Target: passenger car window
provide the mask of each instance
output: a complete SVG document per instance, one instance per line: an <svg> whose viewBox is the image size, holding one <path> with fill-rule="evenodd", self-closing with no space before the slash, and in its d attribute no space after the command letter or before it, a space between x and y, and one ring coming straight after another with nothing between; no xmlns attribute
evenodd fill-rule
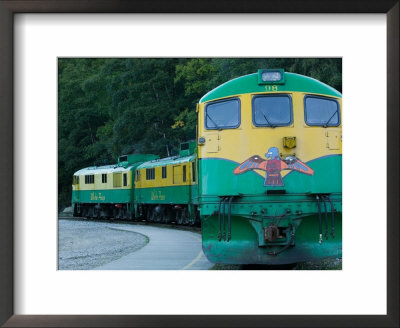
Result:
<svg viewBox="0 0 400 328"><path fill-rule="evenodd" d="M94 184L94 175L85 175L85 184Z"/></svg>
<svg viewBox="0 0 400 328"><path fill-rule="evenodd" d="M240 123L240 101L237 97L232 99L228 99L207 104L205 110L205 123L207 129L220 129L235 128L239 127Z"/></svg>
<svg viewBox="0 0 400 328"><path fill-rule="evenodd" d="M255 126L271 127L282 126L289 126L292 122L292 103L290 95L264 95L262 96L254 96L252 102L253 122Z"/></svg>
<svg viewBox="0 0 400 328"><path fill-rule="evenodd" d="M186 182L186 166L184 163L183 168L183 182Z"/></svg>
<svg viewBox="0 0 400 328"><path fill-rule="evenodd" d="M155 168L147 168L146 171L146 180L154 180L155 178Z"/></svg>
<svg viewBox="0 0 400 328"><path fill-rule="evenodd" d="M195 162L192 162L192 181L195 182L196 182L196 169Z"/></svg>
<svg viewBox="0 0 400 328"><path fill-rule="evenodd" d="M326 127L331 126L338 126L340 123L339 103L335 99L317 96L312 96L308 95L304 97L305 117L305 121L307 125L312 126L322 126Z"/></svg>

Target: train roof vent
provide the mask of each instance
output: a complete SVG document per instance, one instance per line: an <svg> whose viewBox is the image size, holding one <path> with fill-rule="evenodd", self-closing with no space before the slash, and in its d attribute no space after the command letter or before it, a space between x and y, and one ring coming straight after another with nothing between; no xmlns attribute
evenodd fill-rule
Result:
<svg viewBox="0 0 400 328"><path fill-rule="evenodd" d="M126 155L121 156L119 157L119 161L120 163L123 162L127 162L128 160L128 156Z"/></svg>
<svg viewBox="0 0 400 328"><path fill-rule="evenodd" d="M126 167L132 164L154 160L159 158L159 156L158 155L148 154L132 154L128 155L123 155L118 158L118 166L121 166Z"/></svg>
<svg viewBox="0 0 400 328"><path fill-rule="evenodd" d="M196 141L190 140L192 141L185 142L180 144L180 147L179 156L183 157L184 156L188 156L194 154L194 153L196 146Z"/></svg>

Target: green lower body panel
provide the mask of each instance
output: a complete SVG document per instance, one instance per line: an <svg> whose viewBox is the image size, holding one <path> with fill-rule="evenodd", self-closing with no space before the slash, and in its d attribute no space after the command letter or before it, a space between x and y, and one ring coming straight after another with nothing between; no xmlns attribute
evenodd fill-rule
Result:
<svg viewBox="0 0 400 328"><path fill-rule="evenodd" d="M72 192L72 207L74 215L78 216L95 217L104 217L131 218L134 216L133 195L133 189L114 189L112 190L81 190Z"/></svg>
<svg viewBox="0 0 400 328"><path fill-rule="evenodd" d="M233 173L240 163L218 158L201 159L199 163L200 177L200 214L202 225L203 251L210 261L218 263L241 264L286 264L325 258L342 256L342 155L330 155L317 158L306 163L315 172L309 175L294 170L285 175L283 171L278 172L281 176L281 184L269 184L266 173L252 170L239 174ZM325 234L328 221L328 233L326 239ZM332 229L332 221L334 221L334 229ZM335 231L334 238L330 234ZM231 229L229 229L229 216Z"/></svg>
<svg viewBox="0 0 400 328"><path fill-rule="evenodd" d="M139 204L188 204L192 202L193 187L189 185L190 186L175 186L165 187L145 188L135 189L135 202Z"/></svg>
<svg viewBox="0 0 400 328"><path fill-rule="evenodd" d="M324 213L322 213L322 232L323 236L320 244L319 223L318 215L313 215L294 220L289 223L294 227L294 237L292 241L290 233L285 237L272 242L267 242L264 240L265 224L261 221L253 220L239 216L231 216L231 238L228 242L228 224L225 216L225 228L221 218L221 230L219 230L219 226L218 215L212 215L202 219L202 229L203 249L204 253L210 261L217 263L238 264L259 264L276 265L294 263L333 257L342 257L342 214L337 212L334 216L334 238L332 237L331 216L328 216L328 237L326 240L325 233L326 230ZM221 231L220 240L219 239L219 231ZM291 246L286 246L289 242Z"/></svg>
<svg viewBox="0 0 400 328"><path fill-rule="evenodd" d="M242 174L235 175L233 171L240 164L232 161L220 158L214 158L202 159L199 161L200 183L200 196L215 195L261 194L269 190L280 189L289 194L296 193L342 193L342 155L333 155L331 156L324 156L307 162L307 165L315 171L312 176L295 171L291 171L286 175L282 177L283 186L279 187L273 186L265 186L265 172L259 171L248 171ZM288 171L280 171L281 175Z"/></svg>
<svg viewBox="0 0 400 328"><path fill-rule="evenodd" d="M81 190L72 192L72 202L75 203L105 203L103 204L110 203L129 203L133 198L133 189L115 189L113 190Z"/></svg>

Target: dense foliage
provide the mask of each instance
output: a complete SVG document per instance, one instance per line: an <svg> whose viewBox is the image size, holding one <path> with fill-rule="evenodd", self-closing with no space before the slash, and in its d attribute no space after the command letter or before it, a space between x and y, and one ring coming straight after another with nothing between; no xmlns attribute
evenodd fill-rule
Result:
<svg viewBox="0 0 400 328"><path fill-rule="evenodd" d="M255 72L260 68L283 68L287 71L310 76L326 83L341 91L341 59L299 59L285 58L281 59L241 58L146 58L116 59L60 58L58 64L58 116L59 208L70 205L72 174L78 169L89 166L115 163L118 155L133 153L150 153L166 156L176 154L180 142L195 138L196 118L195 106L199 99L206 93L220 84L239 76Z"/></svg>

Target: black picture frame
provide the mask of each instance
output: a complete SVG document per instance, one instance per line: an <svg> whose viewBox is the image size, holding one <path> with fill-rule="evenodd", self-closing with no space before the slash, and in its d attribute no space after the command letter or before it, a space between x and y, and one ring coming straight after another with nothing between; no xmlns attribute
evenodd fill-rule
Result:
<svg viewBox="0 0 400 328"><path fill-rule="evenodd" d="M0 324L9 327L148 327L167 326L184 327L213 326L230 327L342 327L399 327L399 177L399 0L290 0L270 1L248 0L208 0L198 1L176 0L100 0L86 1L62 0L58 1L50 0L0 0L0 191ZM345 315L321 315L311 316L307 315L231 316L177 316L132 316L44 315L14 315L13 299L13 207L18 205L13 186L13 132L13 17L15 13L385 13L387 18L387 315Z"/></svg>

